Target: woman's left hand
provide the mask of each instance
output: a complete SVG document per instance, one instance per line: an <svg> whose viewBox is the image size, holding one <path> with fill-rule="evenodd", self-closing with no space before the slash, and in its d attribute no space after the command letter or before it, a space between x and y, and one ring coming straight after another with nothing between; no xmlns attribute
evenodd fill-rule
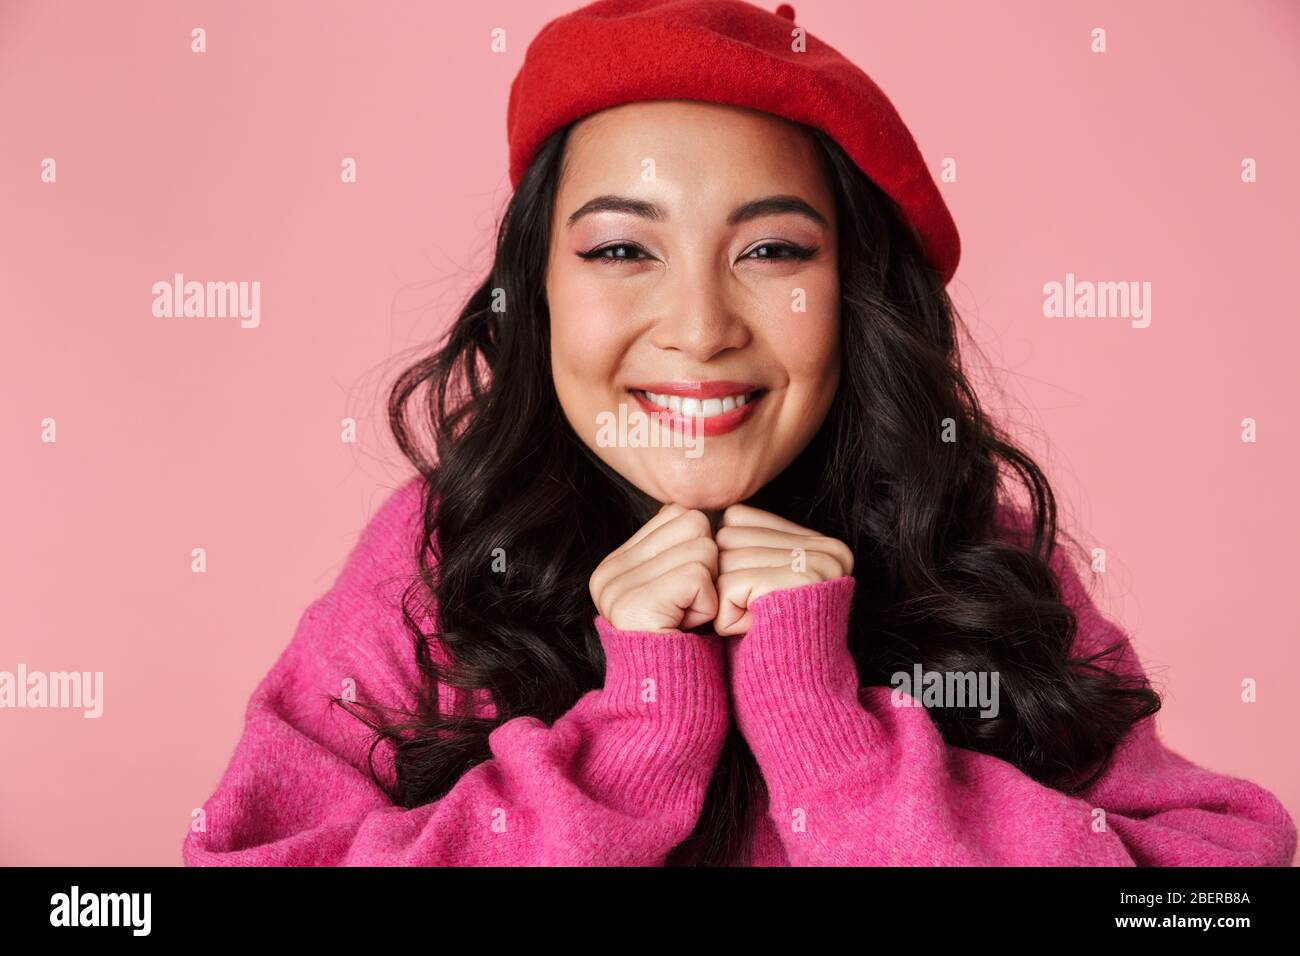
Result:
<svg viewBox="0 0 1300 956"><path fill-rule="evenodd" d="M846 544L797 525L776 515L742 504L734 504L724 511L715 538L719 551L719 574L716 588L720 606L713 625L718 635L737 635L746 633L751 626L750 604L766 593L849 576L853 570L853 553Z"/></svg>

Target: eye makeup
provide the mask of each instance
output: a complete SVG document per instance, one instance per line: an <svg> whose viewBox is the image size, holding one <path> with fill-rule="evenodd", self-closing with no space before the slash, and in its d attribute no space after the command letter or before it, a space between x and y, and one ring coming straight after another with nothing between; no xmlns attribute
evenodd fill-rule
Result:
<svg viewBox="0 0 1300 956"><path fill-rule="evenodd" d="M780 241L764 241L752 247L741 259L754 259L764 261L805 261L814 257L820 249L816 246L808 246L782 240ZM606 263L643 261L652 257L639 245L629 242L613 242L576 254L582 260ZM754 255L761 250L766 250L765 255Z"/></svg>

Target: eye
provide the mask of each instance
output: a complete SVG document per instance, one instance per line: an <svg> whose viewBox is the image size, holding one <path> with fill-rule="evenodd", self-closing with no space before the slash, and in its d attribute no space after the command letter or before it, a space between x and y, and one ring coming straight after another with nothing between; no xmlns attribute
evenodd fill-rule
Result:
<svg viewBox="0 0 1300 956"><path fill-rule="evenodd" d="M631 243L613 243L593 250L577 253L580 258L589 261L597 260L607 263L625 261L638 261L649 257L641 247Z"/></svg>
<svg viewBox="0 0 1300 956"><path fill-rule="evenodd" d="M741 258L753 258L771 260L808 260L818 251L815 247L810 247L784 242L765 242L756 247L747 255Z"/></svg>

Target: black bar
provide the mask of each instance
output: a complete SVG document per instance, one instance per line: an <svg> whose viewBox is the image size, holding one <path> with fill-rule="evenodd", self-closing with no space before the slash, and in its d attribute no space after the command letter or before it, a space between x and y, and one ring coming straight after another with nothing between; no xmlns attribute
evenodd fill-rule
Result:
<svg viewBox="0 0 1300 956"><path fill-rule="evenodd" d="M1243 933L1285 931L1293 926L1300 878L1295 868L955 868L947 869L847 868L693 869L615 868L50 868L0 868L0 912L7 940L76 934L81 941L142 939L143 911L120 910L117 926L52 926L56 893L66 897L59 913L70 921L72 888L77 887L79 921L106 894L149 894L148 939L249 942L283 938L298 941L392 943L409 931L432 944L482 932L495 943L515 931L539 941L588 942L603 921L625 943L644 936L680 942L688 931L682 920L720 938L781 927L820 936L824 928L851 933L861 942L911 939L918 944L949 935L985 943L1019 937L1057 940L1099 936L1184 940L1192 933L1229 943ZM1245 918L1249 925L1164 925L1164 920L1208 919ZM1155 920L1153 925L1116 925L1119 919Z"/></svg>

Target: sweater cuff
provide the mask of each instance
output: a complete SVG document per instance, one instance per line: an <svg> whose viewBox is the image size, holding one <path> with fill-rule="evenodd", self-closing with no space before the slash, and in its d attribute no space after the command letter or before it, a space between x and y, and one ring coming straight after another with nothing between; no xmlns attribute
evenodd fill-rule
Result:
<svg viewBox="0 0 1300 956"><path fill-rule="evenodd" d="M858 672L847 646L848 620L856 579L849 576L765 594L750 605L752 627L728 649L736 721L755 755L774 794L786 794L812 787L847 768L860 765L864 756L873 752L880 731L875 718L860 705Z"/></svg>
<svg viewBox="0 0 1300 956"><path fill-rule="evenodd" d="M727 698L725 649L719 636L678 632L624 631L600 615L594 620L605 655L605 679L597 707L605 725L593 773L610 786L654 794L670 803L689 799L700 782L711 776L731 722Z"/></svg>

